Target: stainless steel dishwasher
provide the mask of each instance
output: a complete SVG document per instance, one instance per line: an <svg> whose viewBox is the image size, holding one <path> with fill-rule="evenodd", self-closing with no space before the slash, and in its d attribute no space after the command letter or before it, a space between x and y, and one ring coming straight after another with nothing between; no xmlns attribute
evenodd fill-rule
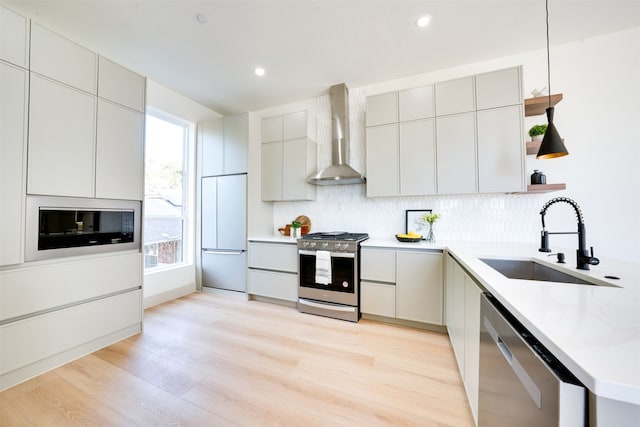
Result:
<svg viewBox="0 0 640 427"><path fill-rule="evenodd" d="M583 427L587 426L587 393L583 385L519 322L491 294L483 294L481 301L478 427L528 427L571 427L576 426Z"/></svg>

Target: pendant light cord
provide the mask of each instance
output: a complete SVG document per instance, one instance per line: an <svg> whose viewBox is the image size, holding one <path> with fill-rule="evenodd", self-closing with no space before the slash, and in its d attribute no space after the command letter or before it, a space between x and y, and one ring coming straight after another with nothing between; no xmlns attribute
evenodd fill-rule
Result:
<svg viewBox="0 0 640 427"><path fill-rule="evenodd" d="M549 17L548 0L545 0L546 24L546 37L547 59L547 65L548 83L547 88L548 86L548 107L551 108L551 98L550 75L550 55L549 32Z"/></svg>

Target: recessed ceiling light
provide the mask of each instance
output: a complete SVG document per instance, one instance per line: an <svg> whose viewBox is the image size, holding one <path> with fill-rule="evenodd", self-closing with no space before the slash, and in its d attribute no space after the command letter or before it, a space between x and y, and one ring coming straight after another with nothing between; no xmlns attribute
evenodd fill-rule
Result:
<svg viewBox="0 0 640 427"><path fill-rule="evenodd" d="M431 21L431 17L428 15L424 15L416 20L416 26L423 28L427 26L430 22Z"/></svg>
<svg viewBox="0 0 640 427"><path fill-rule="evenodd" d="M257 67L256 69L255 67L254 73L258 76L264 76L265 74L265 69L261 67Z"/></svg>
<svg viewBox="0 0 640 427"><path fill-rule="evenodd" d="M208 22L208 18L207 18L206 14L202 13L198 13L196 16L196 19L199 23L204 24Z"/></svg>

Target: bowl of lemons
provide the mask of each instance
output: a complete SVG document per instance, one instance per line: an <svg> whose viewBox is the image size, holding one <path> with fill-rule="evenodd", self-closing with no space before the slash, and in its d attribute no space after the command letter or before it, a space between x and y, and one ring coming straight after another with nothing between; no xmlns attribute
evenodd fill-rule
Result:
<svg viewBox="0 0 640 427"><path fill-rule="evenodd" d="M405 234L396 234L396 237L398 241L403 242L418 242L422 239L422 235L418 234L417 233L413 231L409 231L409 233Z"/></svg>

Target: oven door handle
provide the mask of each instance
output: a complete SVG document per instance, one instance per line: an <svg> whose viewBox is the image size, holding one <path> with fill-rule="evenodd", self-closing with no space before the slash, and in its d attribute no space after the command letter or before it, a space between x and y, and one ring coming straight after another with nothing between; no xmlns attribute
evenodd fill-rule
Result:
<svg viewBox="0 0 640 427"><path fill-rule="evenodd" d="M355 258L356 254L354 253L330 252L330 256L333 258ZM303 250L301 249L297 252L301 255L305 255L316 256L316 251L308 250Z"/></svg>
<svg viewBox="0 0 640 427"><path fill-rule="evenodd" d="M357 307L329 304L325 304L319 303L302 298L299 298L299 303L305 305L317 308L336 311L349 312L355 312Z"/></svg>

